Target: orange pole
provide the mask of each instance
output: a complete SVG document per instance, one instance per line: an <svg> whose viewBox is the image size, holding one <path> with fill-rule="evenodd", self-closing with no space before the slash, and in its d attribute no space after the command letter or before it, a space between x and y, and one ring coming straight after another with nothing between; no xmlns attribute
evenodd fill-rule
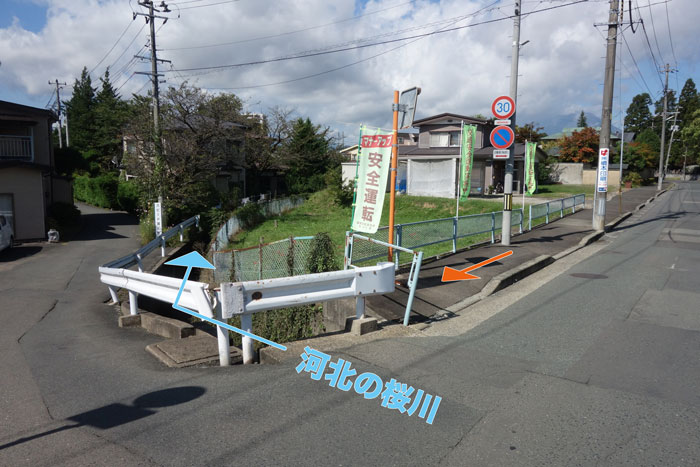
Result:
<svg viewBox="0 0 700 467"><path fill-rule="evenodd" d="M398 118L399 90L394 90L393 117L393 128L392 151L392 156L390 174L390 200L389 223L388 243L393 244L394 240L395 202L395 195L397 168L398 142L397 133L398 135ZM393 249L389 246L388 253L388 261L393 262Z"/></svg>

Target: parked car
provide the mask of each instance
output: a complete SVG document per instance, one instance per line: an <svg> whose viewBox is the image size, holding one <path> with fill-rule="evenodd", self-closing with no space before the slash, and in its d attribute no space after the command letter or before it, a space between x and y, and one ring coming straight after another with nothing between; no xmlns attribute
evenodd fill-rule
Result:
<svg viewBox="0 0 700 467"><path fill-rule="evenodd" d="M12 227L10 223L4 215L0 215L0 251L6 248L11 248L14 240L14 235Z"/></svg>

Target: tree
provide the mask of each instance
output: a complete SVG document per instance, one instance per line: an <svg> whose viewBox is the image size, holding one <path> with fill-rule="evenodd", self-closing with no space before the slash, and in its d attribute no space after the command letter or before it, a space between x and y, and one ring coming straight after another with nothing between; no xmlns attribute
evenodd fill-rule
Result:
<svg viewBox="0 0 700 467"><path fill-rule="evenodd" d="M700 108L700 97L697 92L695 84L691 77L685 83L683 88L679 97L679 113L678 118L680 122L680 126L683 128L692 122L694 113Z"/></svg>
<svg viewBox="0 0 700 467"><path fill-rule="evenodd" d="M73 93L71 99L65 102L66 110L68 116L70 139L71 146L81 151L86 151L92 148L92 137L95 130L95 90L92 86L91 78L86 67L84 67L81 73L81 77L75 80L73 87Z"/></svg>
<svg viewBox="0 0 700 467"><path fill-rule="evenodd" d="M574 131L572 135L559 140L560 156L560 161L565 162L574 162L591 163L595 160L598 153L599 143L599 135L593 128L587 127L579 131Z"/></svg>
<svg viewBox="0 0 700 467"><path fill-rule="evenodd" d="M577 127L584 128L588 127L587 119L583 110L582 110L578 118L577 123Z"/></svg>
<svg viewBox="0 0 700 467"><path fill-rule="evenodd" d="M691 120L684 127L681 134L683 141L687 149L687 154L695 156L696 163L700 165L700 109L692 113ZM692 163L692 157L691 159L691 165Z"/></svg>
<svg viewBox="0 0 700 467"><path fill-rule="evenodd" d="M515 137L515 141L522 143L526 141L533 142L540 142L543 137L547 136L547 132L540 132L545 128L534 122L530 122L522 126L516 126Z"/></svg>
<svg viewBox="0 0 700 467"><path fill-rule="evenodd" d="M637 133L652 126L652 116L649 108L652 103L650 95L646 93L635 95L629 107L628 107L624 121L625 131Z"/></svg>
<svg viewBox="0 0 700 467"><path fill-rule="evenodd" d="M268 172L279 167L283 161L281 148L288 142L292 124L289 118L293 110L276 107L269 110L268 114L264 116L249 116L245 122L249 129L245 132L244 141L248 184L250 189L255 192L260 189L257 185L263 172Z"/></svg>
<svg viewBox="0 0 700 467"><path fill-rule="evenodd" d="M105 72L104 77L100 78L102 85L100 90L95 99L94 110L94 122L95 128L90 144L95 151L97 160L103 170L108 170L118 165L122 155L122 131L128 117L128 106L117 94L110 81L109 68Z"/></svg>
<svg viewBox="0 0 700 467"><path fill-rule="evenodd" d="M319 125L313 125L309 118L305 119L299 118L293 123L288 141L283 148L284 157L289 167L287 174L287 186L293 193L312 192L323 189L325 185L324 175L337 159L331 149L332 138L328 136L331 129L327 128L322 129Z"/></svg>
<svg viewBox="0 0 700 467"><path fill-rule="evenodd" d="M657 156L660 150L660 139L658 135L655 131L649 128L642 131L636 136L635 141L641 143L645 144L652 150L656 152Z"/></svg>
<svg viewBox="0 0 700 467"><path fill-rule="evenodd" d="M669 141L671 129L673 112L676 110L677 106L675 94L675 90L669 89L667 92L667 111L666 134L666 142ZM663 95L654 103L655 110L655 114L653 118L653 128L657 135L661 136L664 100Z"/></svg>

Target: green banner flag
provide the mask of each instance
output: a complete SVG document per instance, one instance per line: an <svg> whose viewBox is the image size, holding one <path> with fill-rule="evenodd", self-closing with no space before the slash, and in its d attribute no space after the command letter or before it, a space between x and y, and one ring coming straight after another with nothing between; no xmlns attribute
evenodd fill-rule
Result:
<svg viewBox="0 0 700 467"><path fill-rule="evenodd" d="M526 143L525 168L525 184L527 188L527 194L532 195L536 191L537 187L537 183L535 171L535 163L536 155L537 143L530 143Z"/></svg>
<svg viewBox="0 0 700 467"><path fill-rule="evenodd" d="M359 232L374 233L378 230L380 220L382 213L389 171L391 163L393 134L381 134L381 129L377 129L372 133L363 127L358 150L357 185L353 215L351 226L352 230Z"/></svg>
<svg viewBox="0 0 700 467"><path fill-rule="evenodd" d="M471 175L473 163L474 148L476 135L476 126L472 125L463 125L462 128L461 149L460 156L461 160L460 167L460 174L459 195L460 201L465 201L469 195L471 186Z"/></svg>

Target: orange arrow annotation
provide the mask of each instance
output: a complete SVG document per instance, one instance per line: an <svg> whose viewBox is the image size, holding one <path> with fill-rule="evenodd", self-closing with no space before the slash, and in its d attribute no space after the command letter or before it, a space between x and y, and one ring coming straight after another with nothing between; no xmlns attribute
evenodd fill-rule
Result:
<svg viewBox="0 0 700 467"><path fill-rule="evenodd" d="M469 272L504 258L513 254L513 250L511 250L478 263L461 270L454 269L446 266L443 271L442 282L480 279L480 277L468 273Z"/></svg>

